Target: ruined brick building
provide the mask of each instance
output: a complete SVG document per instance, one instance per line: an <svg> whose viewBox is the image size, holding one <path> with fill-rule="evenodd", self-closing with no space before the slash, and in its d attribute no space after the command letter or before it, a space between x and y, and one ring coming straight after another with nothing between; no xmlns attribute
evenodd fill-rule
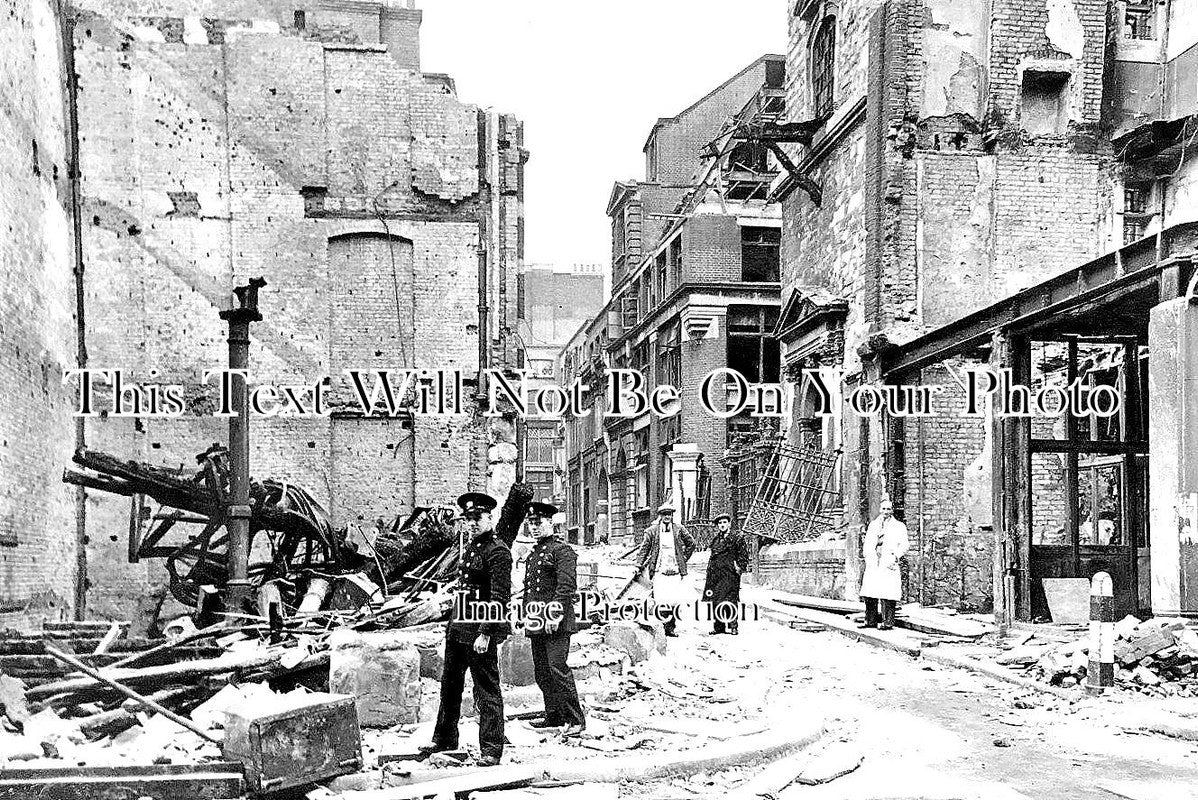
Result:
<svg viewBox="0 0 1198 800"><path fill-rule="evenodd" d="M1178 435L1186 426L1169 397L1163 377L1193 367L1178 343L1176 305L1171 331L1154 341L1148 325L1187 288L1194 240L1182 223L1194 219L1192 138L1198 37L1191 3L1125 0L990 0L986 2L799 0L789 8L788 115L822 124L810 148L793 148L798 173L811 179L815 193L788 174L775 187L784 198L782 347L785 368L844 367L843 392L833 420L806 420L810 397L796 404L790 435L795 440L816 428L823 447L842 448L840 534L811 544L808 590L825 589L829 561L843 564L843 592L854 597L860 576L860 536L884 492L892 495L913 536L905 574L908 599L1029 617L1047 614L1042 578L1087 578L1100 568L1113 574L1120 610L1198 614L1198 564L1189 553L1177 479ZM1074 380L1117 387L1126 409L1116 422L1088 415L1030 421L963 416L962 369L979 363L1012 370L1037 388ZM864 383L941 386L936 416L853 415L844 408L844 396ZM1146 405L1151 390L1155 430L1149 435Z"/></svg>
<svg viewBox="0 0 1198 800"><path fill-rule="evenodd" d="M232 287L263 275L262 322L253 324L251 366L255 382L306 383L352 368L434 367L463 370L516 365L517 276L522 255L523 130L516 119L460 102L451 77L420 72L420 10L405 1L244 2L83 0L76 4L23 0L5 10L0 86L6 111L0 169L5 224L0 369L16 396L0 412L0 611L32 618L72 611L128 617L137 598L160 594L158 563L126 564L128 502L60 484L76 444L162 465L190 467L197 453L226 437L227 421L203 413L201 372L226 365L226 331L217 311L228 305ZM330 509L336 524L356 524L448 501L468 487L503 492L514 476L515 442L511 423L481 419L474 410L451 418L385 419L336 408L328 417L254 419L252 473L302 484ZM193 412L178 420L136 416L72 419L76 385L62 381L64 370L80 365L125 369L130 380L183 384Z"/></svg>
<svg viewBox="0 0 1198 800"><path fill-rule="evenodd" d="M784 110L784 57L763 56L675 117L659 119L645 141L645 180L616 182L607 207L613 234L611 301L565 346L559 359L559 380L565 384L580 378L591 388L588 416L566 421L564 462L569 532L574 541L591 542L597 526L608 528L613 538L635 535L652 521L659 504L671 497L682 519L698 529L726 504L725 470L720 462L733 436L755 424L744 412L721 418L705 412L698 399L703 378L716 369L732 368L754 381L778 379L778 347L771 334L778 317L781 207L768 201L768 187L777 172L763 146L743 140L742 122L780 119ZM605 393L605 374L612 368L638 370L645 379L646 392L665 384L681 389L679 411L672 415L609 416L614 399Z"/></svg>

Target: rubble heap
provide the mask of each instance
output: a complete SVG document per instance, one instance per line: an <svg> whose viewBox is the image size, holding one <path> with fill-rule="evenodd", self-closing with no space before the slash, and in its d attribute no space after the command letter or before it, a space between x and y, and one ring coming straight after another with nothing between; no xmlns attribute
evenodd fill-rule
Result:
<svg viewBox="0 0 1198 800"><path fill-rule="evenodd" d="M1198 631L1188 626L1185 620L1170 618L1155 618L1142 622L1130 614L1115 625L1115 647L1116 683L1123 688L1159 696L1198 696ZM1068 687L1084 683L1089 661L1089 632L1080 632L1074 641L1035 643L1035 634L1028 636L1023 643L998 658L998 663L1026 671L1028 676L1056 685Z"/></svg>

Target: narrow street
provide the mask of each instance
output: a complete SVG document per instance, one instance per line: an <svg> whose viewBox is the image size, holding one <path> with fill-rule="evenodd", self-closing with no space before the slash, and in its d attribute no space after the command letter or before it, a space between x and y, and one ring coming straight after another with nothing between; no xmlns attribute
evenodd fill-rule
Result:
<svg viewBox="0 0 1198 800"><path fill-rule="evenodd" d="M1198 786L1198 745L1159 736L1124 732L1120 724L1134 713L1133 704L1116 699L1069 702L955 669L942 668L892 651L874 648L832 632L806 633L767 620L745 624L739 637L709 637L691 627L672 640L668 661L712 678L725 674L745 707L780 727L816 716L823 717L831 739L845 738L865 757L857 771L820 786L791 785L779 797L785 799L879 798L1109 798L1119 796L1100 788L1135 782L1141 797L1190 797L1198 794L1167 794ZM721 797L756 770L740 768L726 772L652 783L621 795L642 797L645 788L656 798ZM798 763L820 748L819 744L792 757Z"/></svg>

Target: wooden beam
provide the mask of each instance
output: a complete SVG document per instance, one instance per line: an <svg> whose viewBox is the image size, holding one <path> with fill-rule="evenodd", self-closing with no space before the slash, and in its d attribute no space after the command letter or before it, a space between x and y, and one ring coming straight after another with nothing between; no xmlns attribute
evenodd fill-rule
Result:
<svg viewBox="0 0 1198 800"><path fill-rule="evenodd" d="M6 768L0 774L0 800L25 800L32 797L52 797L56 800L110 800L115 797L135 797L153 800L219 800L243 796L245 789L241 764L229 762L214 762L205 764L99 767Z"/></svg>

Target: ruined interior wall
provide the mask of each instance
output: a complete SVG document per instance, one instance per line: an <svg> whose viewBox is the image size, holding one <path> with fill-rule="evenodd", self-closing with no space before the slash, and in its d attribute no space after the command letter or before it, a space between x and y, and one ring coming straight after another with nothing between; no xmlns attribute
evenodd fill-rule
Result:
<svg viewBox="0 0 1198 800"><path fill-rule="evenodd" d="M905 597L930 605L943 604L964 610L987 611L992 607L991 562L994 541L991 527L991 459L985 418L964 417L965 395L959 383L950 375L949 368L958 374L971 363L956 358L947 365L941 365L922 371L920 384L942 387L935 401L936 416L905 419L905 521L910 532L911 548L905 559Z"/></svg>
<svg viewBox="0 0 1198 800"><path fill-rule="evenodd" d="M1102 98L1107 36L1107 0L992 0L992 14L988 110L991 126L1026 123L1021 117L1021 96L1026 72L1047 70L1068 73L1069 77L1064 97L1070 131L1092 128L1098 123Z"/></svg>
<svg viewBox="0 0 1198 800"><path fill-rule="evenodd" d="M1100 114L1106 23L1103 3L1044 0L949 3L931 0L916 23L912 39L913 61L921 67L920 79L912 86L912 104L920 109L915 154L916 245L914 255L918 275L922 323L929 328L941 326L1098 255L1098 220L1112 193L1106 178L1108 158L1093 136ZM1030 120L1022 119L1025 71L1061 71L1070 75L1063 100L1068 122L1053 134L1029 134ZM977 21L992 4L993 22L988 33ZM978 112L988 108L984 127Z"/></svg>
<svg viewBox="0 0 1198 800"><path fill-rule="evenodd" d="M19 0L6 4L0 29L0 176L0 378L6 396L0 407L0 627L24 626L70 614L74 603L76 505L74 489L61 483L62 465L70 459L75 437L71 391L62 384L63 371L76 366L76 309L65 96L65 70L61 54L58 5L48 0Z"/></svg>
<svg viewBox="0 0 1198 800"><path fill-rule="evenodd" d="M232 287L260 274L269 282L259 298L265 320L252 326L251 370L260 382L309 382L344 368L419 367L478 370L479 267L486 262L495 336L489 337L492 363L505 363L516 302L515 280L522 248L522 133L516 120L486 114L495 134L480 145L478 111L400 64L378 43L324 42L263 20L140 18L86 14L76 37L80 63L89 340L95 366L122 367L144 380L184 383L191 395L202 395L200 372L226 364L225 328L216 313L228 304ZM468 487L485 488L488 434L470 415L404 423L336 415L324 419L255 418L251 435L253 475L299 482L332 511L336 524L352 524L409 512L414 504L446 504ZM97 614L128 617L135 597L161 589L161 562L132 567L124 562L128 501L89 492ZM228 438L226 422L193 415L179 420L97 419L89 444L131 458L192 468L196 452ZM483 156L493 168L479 175Z"/></svg>

